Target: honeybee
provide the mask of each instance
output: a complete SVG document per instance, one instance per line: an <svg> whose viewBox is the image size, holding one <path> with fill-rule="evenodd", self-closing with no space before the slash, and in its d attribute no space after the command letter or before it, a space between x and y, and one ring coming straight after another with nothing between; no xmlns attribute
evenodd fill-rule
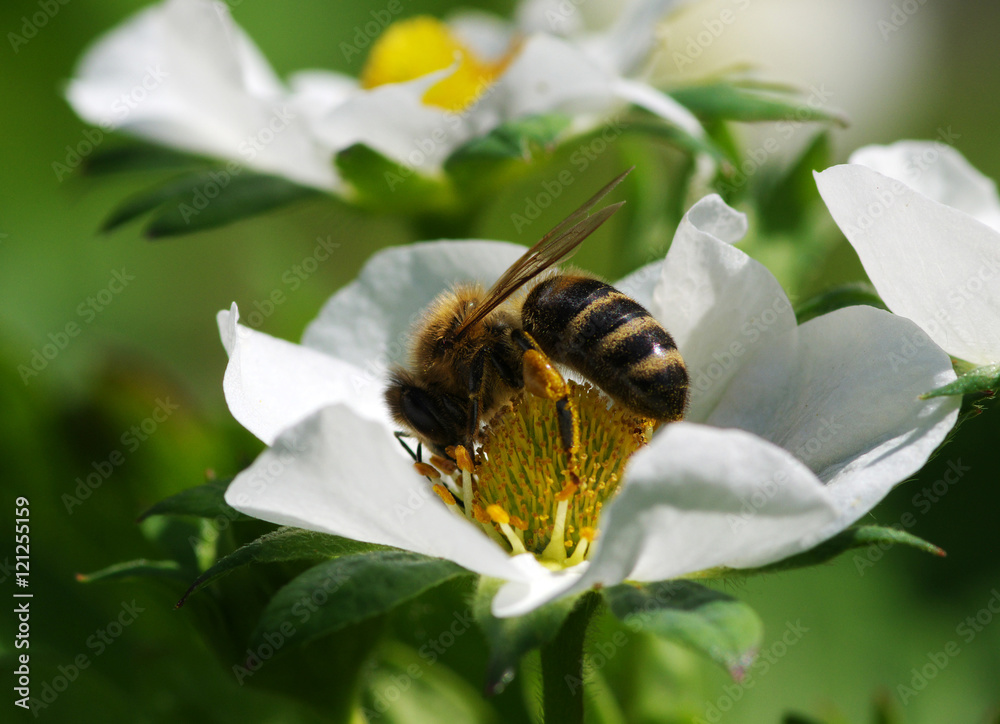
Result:
<svg viewBox="0 0 1000 724"><path fill-rule="evenodd" d="M682 418L688 399L688 378L685 366L671 336L640 304L608 284L582 272L542 274L569 257L586 238L625 203L620 201L590 214L591 209L628 174L626 170L528 249L486 292L481 286L463 284L441 294L433 301L413 331L409 369L394 367L384 396L394 420L437 454L451 456L461 446L474 457L473 441L480 425L521 389L555 402L562 447L574 455L578 444L578 422L567 384L554 362L580 374L621 405L653 421L672 421ZM531 282L535 282L526 295L513 295Z"/></svg>

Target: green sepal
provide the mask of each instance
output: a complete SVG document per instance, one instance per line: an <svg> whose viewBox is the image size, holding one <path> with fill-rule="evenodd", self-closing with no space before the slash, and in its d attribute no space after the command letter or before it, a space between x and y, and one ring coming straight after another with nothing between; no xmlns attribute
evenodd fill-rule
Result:
<svg viewBox="0 0 1000 724"><path fill-rule="evenodd" d="M814 171L819 171L831 166L830 133L824 132L816 135L791 167L772 184L762 190L759 206L762 232L771 233L787 232L794 234L806 227L806 216L821 199L813 175Z"/></svg>
<svg viewBox="0 0 1000 724"><path fill-rule="evenodd" d="M486 637L489 647L489 656L486 673L485 692L487 696L498 694L513 680L517 664L524 655L554 639L581 596L566 596L544 605L523 616L497 619L491 612L493 598L505 582L483 576L480 580L475 594L472 608L474 617Z"/></svg>
<svg viewBox="0 0 1000 724"><path fill-rule="evenodd" d="M692 155L699 153L707 154L715 160L721 166L728 168L731 164L731 159L722 148L713 143L709 136L702 137L694 136L679 126L666 122L651 114L636 115L625 118L622 123L625 133L649 137L661 140Z"/></svg>
<svg viewBox="0 0 1000 724"><path fill-rule="evenodd" d="M352 186L355 193L352 202L360 206L381 212L400 213L426 213L448 211L456 205L450 185L444 180L425 175L418 170L392 160L363 144L355 144L339 152L336 156L335 162L340 175Z"/></svg>
<svg viewBox="0 0 1000 724"><path fill-rule="evenodd" d="M131 172L150 171L184 168L204 163L205 159L164 147L144 144L128 144L105 149L99 149L86 158L81 167L81 174L88 176L100 176Z"/></svg>
<svg viewBox="0 0 1000 724"><path fill-rule="evenodd" d="M243 170L232 176L228 170L207 173L208 178L190 189L190 193L185 193L164 204L154 216L144 231L149 238L158 238L188 234L228 224L303 200L319 196L320 190L299 185L280 177L253 173ZM208 195L209 189L219 188L218 195L213 198ZM203 208L197 208L202 197L207 201Z"/></svg>
<svg viewBox="0 0 1000 724"><path fill-rule="evenodd" d="M445 167L449 169L460 164L481 160L507 160L511 159L530 160L537 152L548 153L555 148L571 124L571 117L565 114L553 113L554 114L535 115L505 122L485 135L472 139L454 151L446 161Z"/></svg>
<svg viewBox="0 0 1000 724"><path fill-rule="evenodd" d="M182 235L220 226L295 202L318 195L318 190L302 186L278 177L253 173L238 167L235 173L229 171L228 167L187 173L131 196L116 208L102 224L101 230L107 232L152 211L153 217L145 229L145 234L152 238Z"/></svg>
<svg viewBox="0 0 1000 724"><path fill-rule="evenodd" d="M746 604L723 593L690 581L678 580L641 584L626 583L601 590L612 613L633 631L646 631L679 643L706 655L724 667L736 681L740 680L754 660L763 639L763 623L754 610Z"/></svg>
<svg viewBox="0 0 1000 724"><path fill-rule="evenodd" d="M98 571L87 574L75 574L77 582L86 583L119 579L144 578L157 578L184 581L187 576L187 572L179 562L171 560L158 560L138 559L112 565Z"/></svg>
<svg viewBox="0 0 1000 724"><path fill-rule="evenodd" d="M846 126L848 121L839 113L811 105L801 96L780 87L759 87L726 83L716 83L702 86L694 86L671 91L671 96L701 118L716 120L722 119L749 122L786 120L803 122L808 121L830 122L840 126Z"/></svg>
<svg viewBox="0 0 1000 724"><path fill-rule="evenodd" d="M994 392L1000 389L1000 363L994 363L975 368L963 374L954 381L948 384L924 394L920 399L926 399L941 396L960 395L989 392Z"/></svg>
<svg viewBox="0 0 1000 724"><path fill-rule="evenodd" d="M251 518L235 510L225 502L224 495L231 479L211 481L195 487L186 489L153 505L138 517L137 522L141 522L154 515L183 515L207 518L216 518L221 516L229 520L252 520Z"/></svg>
<svg viewBox="0 0 1000 724"><path fill-rule="evenodd" d="M325 561L307 570L280 589L270 600L260 618L251 639L250 648L254 650L279 634L283 641L299 646L357 623L388 612L426 591L457 577L473 575L455 563L405 551L377 550Z"/></svg>
<svg viewBox="0 0 1000 724"><path fill-rule="evenodd" d="M740 569L720 568L702 572L704 578L740 577L750 575L784 571L824 564L850 550L878 545L905 545L942 558L947 554L943 549L901 529L871 525L865 525L846 529L809 550L779 561L758 568Z"/></svg>
<svg viewBox="0 0 1000 724"><path fill-rule="evenodd" d="M796 307L795 312L797 322L801 324L820 316L848 306L865 305L887 310L886 306L877 293L872 285L866 282L855 282L838 286L823 292L807 300Z"/></svg>
<svg viewBox="0 0 1000 724"><path fill-rule="evenodd" d="M177 607L182 606L191 594L223 576L249 564L310 560L317 561L347 555L379 550L380 546L355 541L337 536L290 527L283 527L264 535L245 545L218 561L196 579L178 602Z"/></svg>

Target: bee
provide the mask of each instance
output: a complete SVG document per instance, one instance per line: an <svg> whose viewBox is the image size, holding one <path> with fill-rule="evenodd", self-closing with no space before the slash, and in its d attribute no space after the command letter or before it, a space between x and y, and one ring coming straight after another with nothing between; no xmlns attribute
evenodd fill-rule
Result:
<svg viewBox="0 0 1000 724"><path fill-rule="evenodd" d="M663 422L681 419L688 401L688 377L684 363L669 333L637 302L605 282L581 272L542 274L569 257L580 244L625 202L618 202L591 214L590 210L628 174L630 169L612 181L536 243L504 273L488 291L477 285L462 284L436 297L412 332L409 369L397 367L391 371L385 399L394 420L437 454L452 457L459 445L474 456L473 442L481 424L522 389L555 402L563 450L576 454L579 424L567 384L555 364L562 365L586 378L619 404L644 417Z"/></svg>

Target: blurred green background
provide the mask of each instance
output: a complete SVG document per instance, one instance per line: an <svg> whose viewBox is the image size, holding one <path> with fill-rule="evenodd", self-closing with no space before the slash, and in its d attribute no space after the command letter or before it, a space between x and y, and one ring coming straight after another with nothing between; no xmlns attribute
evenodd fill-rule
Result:
<svg viewBox="0 0 1000 724"><path fill-rule="evenodd" d="M52 167L83 139L84 128L61 98L61 88L87 43L144 4L133 0L70 0L16 53L6 41L0 51L2 178L0 200L0 445L3 497L0 581L7 597L12 591L14 499L26 496L31 510L31 661L33 697L61 675L73 680L38 717L52 721L323 721L317 711L284 696L242 686L196 632L191 610L172 611L177 588L145 581L83 585L73 576L123 560L168 555L154 544L157 522L134 523L137 514L159 499L203 481L208 469L228 476L253 459L262 446L230 419L220 387L226 361L213 316L235 300L246 311L281 288L287 300L265 317L261 330L295 340L329 294L351 279L373 250L418 239L419 232L401 219L370 215L325 198L208 233L157 242L146 241L134 225L105 236L95 231L113 206L150 178L58 179ZM989 622L969 640L958 627L1000 596L1000 488L995 460L1000 410L967 422L956 441L868 517L883 524L898 524L908 512L917 519L912 531L948 550L948 558L936 560L909 550L890 550L868 567L851 555L825 568L752 580L731 591L759 609L768 629L765 649L777 658L752 687L737 688L711 664L672 646L642 639L605 669L628 721L778 722L790 711L822 721L869 722L881 697L904 722L995 722L1000 715L1000 622ZM723 7L746 6L745 15L683 73L664 54L659 71L667 83L756 60L764 76L827 86L854 124L833 136L841 160L856 145L905 137L936 138L943 127L959 135L956 145L984 174L1000 178L1000 145L995 141L1000 85L996 40L1000 7L972 2L734 2L701 5L664 35L678 45ZM235 16L281 74L312 66L358 72L361 60L345 61L337 46L383 2L231 2ZM469 236L531 242L514 232L508 216L542 180L569 164L563 152L543 160L477 215ZM579 264L614 279L632 264L616 250L626 223L616 218L578 255ZM476 694L483 670L465 663L481 643L474 633L444 656L435 683ZM608 153L547 215L554 222L630 160L626 148L620 158ZM834 280L863 278L851 249L843 243L817 263L804 294ZM433 597L388 624L416 647L437 632ZM12 706L13 606L4 602L0 638L3 660L4 720L32 717ZM340 243L338 252L295 290L287 289L282 275L311 254L319 236ZM24 382L17 370L72 321L82 329L38 375ZM898 690L952 640L961 650L911 698ZM79 479L104 468L116 449L124 459L87 499L67 507ZM97 298L116 271L135 278L88 322L78 308ZM40 4L18 0L0 5L0 30L15 33ZM941 479L950 464L969 468L939 501L926 505L914 496ZM353 654L333 644L340 657L320 658L309 684L323 688ZM366 675L375 682L406 657L387 643L375 652ZM532 693L514 686L494 702L509 721L521 716ZM411 0L404 13L447 14L452 3ZM674 221L666 217L650 231L652 249L665 247ZM778 644L790 623L808 629L783 652ZM877 24L897 9L906 20L886 35ZM782 148L790 157L810 136L805 127ZM143 609L127 627L114 626L125 606ZM512 3L497 1L473 6L509 14ZM770 131L745 129L748 149ZM164 401L178 406L168 417L151 418ZM750 243L765 261L771 261L764 243ZM89 665L69 677L81 654ZM227 590L239 603L239 582Z"/></svg>

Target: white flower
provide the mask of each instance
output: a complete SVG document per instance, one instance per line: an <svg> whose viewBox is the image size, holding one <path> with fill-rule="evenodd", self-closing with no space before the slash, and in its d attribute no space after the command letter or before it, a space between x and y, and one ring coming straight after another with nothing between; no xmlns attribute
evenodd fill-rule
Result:
<svg viewBox="0 0 1000 724"><path fill-rule="evenodd" d="M746 232L746 219L712 195L695 204L682 221L666 259L640 269L616 285L641 303L673 334L690 372L692 400L686 421L669 424L631 457L619 494L601 512L597 542L585 562L553 571L528 554L514 556L431 494L392 435L394 429L381 400L387 366L405 357L408 328L435 295L457 281L491 282L524 251L517 245L483 241L432 242L385 250L372 257L355 281L334 295L306 332L301 347L240 326L236 309L219 313L219 326L230 360L223 385L233 415L270 447L230 485L226 498L232 506L255 517L450 559L470 570L507 581L492 603L497 616L519 615L560 596L599 584L681 577L710 567L756 567L808 549L862 517L896 484L918 471L956 421L958 402L950 397L921 402L920 393L955 379L948 356L931 343L918 347L899 365L893 356L922 334L912 322L871 307L848 307L798 326L786 295L770 272L732 245Z"/></svg>
<svg viewBox="0 0 1000 724"><path fill-rule="evenodd" d="M439 172L443 161L460 145L508 120L560 111L574 115L573 131L588 129L628 103L636 103L700 136L702 129L694 117L668 96L625 74L636 66L636 51L652 46L651 14L663 14L675 2L663 0L632 2L605 34L589 34L578 43L539 31L524 35L520 27L483 14L465 14L446 25L430 18L413 18L390 25L374 43L361 79L319 70L295 72L284 85L244 31L233 22L225 5L207 0L166 0L135 15L97 41L83 56L67 89L67 99L81 118L107 129L120 129L166 146L238 162L256 170L281 175L298 183L340 193L347 191L332 162L335 153L361 142L395 161L430 174ZM344 54L362 52L348 30L341 43Z"/></svg>
<svg viewBox="0 0 1000 724"><path fill-rule="evenodd" d="M817 186L835 221L853 246L877 291L891 310L916 322L936 344L958 358L979 365L1000 362L1000 203L995 183L978 172L954 149L942 143L902 141L889 146L868 146L853 153L848 164L832 167L816 175Z"/></svg>

